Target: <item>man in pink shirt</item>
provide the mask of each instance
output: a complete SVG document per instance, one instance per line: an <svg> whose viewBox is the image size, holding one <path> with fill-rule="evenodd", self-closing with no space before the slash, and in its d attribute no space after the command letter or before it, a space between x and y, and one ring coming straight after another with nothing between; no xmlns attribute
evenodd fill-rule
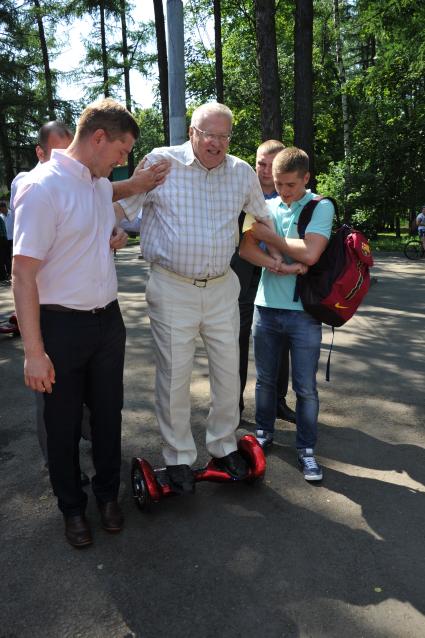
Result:
<svg viewBox="0 0 425 638"><path fill-rule="evenodd" d="M161 183L168 171L168 162L162 161L144 169L144 160L137 166L133 176L129 179L112 183L114 201L119 196L126 193L130 195L139 192L145 192ZM50 160L51 154L54 149L66 149L72 143L74 136L66 124L60 121L49 121L39 129L37 143L35 149L38 163L33 170L38 170L41 165ZM37 433L46 468L48 464L47 451L47 438L44 420L44 397L42 393L35 392L36 400L36 411ZM19 184L29 173L21 171L14 179L11 185L11 209L14 217L14 200ZM82 436L86 439L91 439L89 420L89 411L84 407L82 423ZM82 471L81 478L83 486L89 484L90 478ZM126 237L122 235L122 245L126 244ZM115 238L114 245L118 249L118 238ZM122 226L126 232L126 228Z"/></svg>
<svg viewBox="0 0 425 638"><path fill-rule="evenodd" d="M123 397L123 374L125 331L117 299L117 281L112 249L121 245L123 231L117 228L112 202L112 186L107 178L114 166L124 163L139 133L137 123L126 109L110 99L88 106L79 120L75 139L65 151L53 150L51 160L30 173L20 182L15 200L16 217L14 246L13 287L16 308L25 351L24 375L26 385L43 393L50 477L59 508L64 515L66 539L76 548L92 544L91 531L85 515L87 497L81 486L78 446L80 437L83 400L87 396L91 411L93 459L96 473L91 483L99 509L103 528L109 532L119 532L123 524L123 516L117 501L120 481L121 443L121 413Z"/></svg>

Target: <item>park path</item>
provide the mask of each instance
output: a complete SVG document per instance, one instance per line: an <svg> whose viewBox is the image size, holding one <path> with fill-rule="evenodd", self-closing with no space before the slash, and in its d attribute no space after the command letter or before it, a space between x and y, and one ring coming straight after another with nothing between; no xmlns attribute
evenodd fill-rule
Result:
<svg viewBox="0 0 425 638"><path fill-rule="evenodd" d="M78 552L64 543L62 526L41 461L35 434L33 398L22 383L22 347L20 339L0 335L0 478L1 482L0 561L0 638L126 638L309 637L422 638L425 634L425 563L423 545L425 522L424 353L425 263L411 263L396 254L379 256L373 274L378 279L356 317L336 332L329 384L324 378L330 331L326 327L319 376L321 401L319 454L325 473L323 484L315 487L306 483L297 469L293 447L294 427L279 420L274 447L269 452L266 479L261 485L200 483L195 497L170 499L159 503L149 515L138 511L130 498L129 471L132 456L142 454L154 463L161 463L160 441L153 410L154 364L144 298L147 267L134 248L124 249L117 258L121 304L128 331L125 380L126 394L123 424L123 482L121 496L126 516L125 532L113 537L100 530L96 509L90 495L88 512L96 539L92 547ZM198 345L193 380L193 425L199 449L199 465L207 460L202 435L208 407L208 371L203 347ZM246 396L246 420L242 432L253 430L254 371L252 361ZM0 288L0 320L14 309L10 289ZM82 466L91 473L90 454L86 444L82 450Z"/></svg>

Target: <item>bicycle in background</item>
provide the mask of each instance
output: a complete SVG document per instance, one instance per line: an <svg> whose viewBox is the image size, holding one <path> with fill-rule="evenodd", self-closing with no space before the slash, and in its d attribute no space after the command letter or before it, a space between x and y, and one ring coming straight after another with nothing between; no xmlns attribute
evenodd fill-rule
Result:
<svg viewBox="0 0 425 638"><path fill-rule="evenodd" d="M404 254L408 259L413 260L419 260L425 256L425 250L421 238L418 237L416 238L409 239L406 243L404 247Z"/></svg>

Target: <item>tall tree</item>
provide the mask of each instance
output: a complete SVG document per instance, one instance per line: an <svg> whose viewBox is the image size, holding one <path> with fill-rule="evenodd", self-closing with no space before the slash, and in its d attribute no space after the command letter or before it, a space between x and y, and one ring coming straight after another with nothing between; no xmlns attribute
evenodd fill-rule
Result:
<svg viewBox="0 0 425 638"><path fill-rule="evenodd" d="M217 102L224 103L224 85L223 70L222 47L221 13L221 0L214 0L214 22L215 44L215 68L216 92Z"/></svg>
<svg viewBox="0 0 425 638"><path fill-rule="evenodd" d="M344 153L345 159L350 158L350 135L349 126L348 105L348 101L346 89L346 73L343 55L343 51L341 30L340 7L340 0L333 0L334 12L335 40L335 45L336 61L339 81L341 89L341 99L343 120L344 148ZM341 0L341 5L343 4L343 0Z"/></svg>
<svg viewBox="0 0 425 638"><path fill-rule="evenodd" d="M255 14L256 46L261 98L261 134L263 140L274 138L280 140L282 136L282 125L280 103L280 81L278 69L275 17L276 9L275 0L254 0Z"/></svg>
<svg viewBox="0 0 425 638"><path fill-rule="evenodd" d="M48 116L59 116L71 125L70 111L66 102L55 98L55 79L53 71L51 86L56 112L48 114L45 68L40 43L40 35L34 13L36 9L33 0L23 3L17 3L12 0L3 0L0 9L0 130L0 190L10 187L10 181L19 170L26 170L34 166L34 138L38 129ZM45 40L50 58L56 52L55 41L45 26ZM57 3L52 3L49 7L49 27L56 16ZM45 11L45 6L40 10Z"/></svg>
<svg viewBox="0 0 425 638"><path fill-rule="evenodd" d="M32 0L35 8L35 15L38 28L39 37L43 60L46 92L46 98L50 120L56 120L52 81L52 73L50 67L49 55L43 21L43 11L41 6L39 0Z"/></svg>
<svg viewBox="0 0 425 638"><path fill-rule="evenodd" d="M311 186L314 190L316 186L314 164L314 139L313 116L313 68L312 63L313 41L313 0L296 0L295 15L294 43L294 142L296 146L303 149L308 155L310 159Z"/></svg>
<svg viewBox="0 0 425 638"><path fill-rule="evenodd" d="M88 87L87 91L89 99L98 96L99 87L105 97L111 97L112 92L111 87L117 84L117 79L110 76L110 71L111 63L109 53L109 49L106 32L107 30L107 17L111 15L118 19L120 14L120 6L118 0L68 0L65 9L67 15L73 15L79 18L84 18L87 13L93 18L93 34L87 44L87 52L82 71L82 75L92 75L90 71L90 66L94 63L96 67L94 75L98 76L98 66L100 63L100 71L102 78L100 85Z"/></svg>
<svg viewBox="0 0 425 638"><path fill-rule="evenodd" d="M4 110L0 108L0 147L3 166L3 176L7 185L10 185L15 175L13 163L12 151L9 139L7 133L7 129L8 129Z"/></svg>
<svg viewBox="0 0 425 638"><path fill-rule="evenodd" d="M125 99L127 110L131 112L132 106L130 84L130 65L128 44L127 35L126 8L126 4L125 0L119 0L122 41L123 72L124 76ZM134 170L134 155L132 150L128 157L128 171L130 177L133 174Z"/></svg>
<svg viewBox="0 0 425 638"><path fill-rule="evenodd" d="M130 84L130 65L128 44L127 35L126 10L126 4L125 0L119 0L122 41L123 72L124 76L125 102L126 101L126 109L131 112L132 106Z"/></svg>
<svg viewBox="0 0 425 638"><path fill-rule="evenodd" d="M169 106L168 83L168 64L165 29L165 24L163 6L162 0L153 0L154 5L155 25L158 60L159 81L159 85L161 105L163 126L165 145L169 145L170 141L169 130Z"/></svg>
<svg viewBox="0 0 425 638"><path fill-rule="evenodd" d="M105 98L110 96L109 80L108 63L107 47L106 40L105 17L105 0L99 0L98 5L100 20L101 47L102 59L103 81L103 90Z"/></svg>

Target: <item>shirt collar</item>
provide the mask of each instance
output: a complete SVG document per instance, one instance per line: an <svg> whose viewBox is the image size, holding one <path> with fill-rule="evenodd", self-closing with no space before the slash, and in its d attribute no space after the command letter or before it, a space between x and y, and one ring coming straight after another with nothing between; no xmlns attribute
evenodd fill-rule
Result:
<svg viewBox="0 0 425 638"><path fill-rule="evenodd" d="M300 199L293 202L288 206L281 200L279 206L283 208L288 210L290 209L293 211L303 207L306 203L312 199L313 195L310 189L307 189L306 192Z"/></svg>
<svg viewBox="0 0 425 638"><path fill-rule="evenodd" d="M165 158L174 160L184 165L189 166L195 165L205 171L212 172L219 172L224 170L228 162L228 155L226 154L222 163L218 166L212 169L206 168L196 157L194 153L191 141L189 140L183 144L167 147L163 147L155 148L150 155L157 156L155 155L160 155Z"/></svg>
<svg viewBox="0 0 425 638"><path fill-rule="evenodd" d="M264 198L265 200L269 200L274 199L278 197L279 197L277 191L273 191L273 192L268 194L263 192Z"/></svg>
<svg viewBox="0 0 425 638"><path fill-rule="evenodd" d="M190 140L189 140L183 144L172 149L171 148L173 157L188 166L195 164L202 169L209 172L221 170L225 166L227 158L227 154L222 163L218 166L212 169L206 168L197 158L194 153L192 144Z"/></svg>
<svg viewBox="0 0 425 638"><path fill-rule="evenodd" d="M67 155L65 150L59 149L53 149L51 156L51 161L66 169L72 174L77 177L84 180L94 181L99 178L92 177L91 173L87 166L86 166L79 161Z"/></svg>

